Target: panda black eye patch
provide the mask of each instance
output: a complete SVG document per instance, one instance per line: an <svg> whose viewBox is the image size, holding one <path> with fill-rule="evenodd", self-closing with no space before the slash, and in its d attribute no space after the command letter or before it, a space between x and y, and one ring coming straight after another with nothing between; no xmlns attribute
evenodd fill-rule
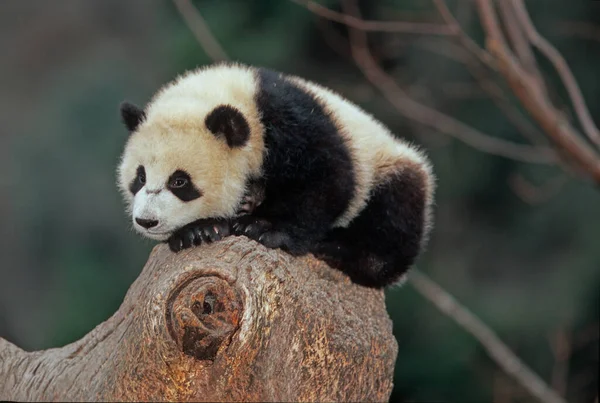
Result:
<svg viewBox="0 0 600 403"><path fill-rule="evenodd" d="M141 165L137 168L136 172L136 176L132 182L130 184L129 189L134 195L142 188L143 188L146 182L146 175L144 167Z"/></svg>
<svg viewBox="0 0 600 403"><path fill-rule="evenodd" d="M185 202L191 201L200 197L201 197L202 193L196 188L192 182L189 174L181 170L176 170L169 178L167 184L168 189L177 197L181 200Z"/></svg>

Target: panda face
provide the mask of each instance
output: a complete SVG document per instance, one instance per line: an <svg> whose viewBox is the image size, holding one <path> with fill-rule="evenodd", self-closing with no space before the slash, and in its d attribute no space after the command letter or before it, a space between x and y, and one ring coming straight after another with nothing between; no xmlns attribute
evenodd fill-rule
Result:
<svg viewBox="0 0 600 403"><path fill-rule="evenodd" d="M118 184L126 202L134 229L147 237L158 240L166 240L178 229L198 219L234 217L250 177L260 177L265 150L262 125L255 101L256 82L252 71L234 66L223 66L216 68L183 75L161 89L144 110L126 102L121 105L121 117L130 134L118 170Z"/></svg>
<svg viewBox="0 0 600 403"><path fill-rule="evenodd" d="M192 181L190 174L180 169L176 170L167 177L158 169L151 165L146 173L145 166L141 165L136 168L136 175L129 185L129 190L133 196L132 209L132 224L137 231L150 238L158 240L165 240L177 229L199 218L197 213L203 210L201 201L202 193Z"/></svg>
<svg viewBox="0 0 600 403"><path fill-rule="evenodd" d="M246 180L246 172L235 167L235 156L229 146L210 133L206 134L195 130L191 133L184 127L154 125L146 127L141 127L131 135L125 150L119 170L119 185L128 204L133 227L136 231L149 238L162 241L167 239L178 229L196 220L211 217L228 217L234 215L243 193Z"/></svg>

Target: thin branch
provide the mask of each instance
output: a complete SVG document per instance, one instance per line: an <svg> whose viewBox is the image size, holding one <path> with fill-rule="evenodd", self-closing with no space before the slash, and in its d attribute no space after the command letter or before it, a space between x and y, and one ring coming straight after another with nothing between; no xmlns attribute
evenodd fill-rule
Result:
<svg viewBox="0 0 600 403"><path fill-rule="evenodd" d="M461 59L471 74L479 83L485 91L489 94L491 99L520 132L534 144L541 145L547 145L546 137L535 128L510 102L503 90L493 81L486 79L487 73L481 66L465 57ZM464 48L474 59L478 60L491 70L499 73L497 65L493 59L492 55L480 47L468 36L447 6L444 0L433 0L434 3L444 21L456 32ZM498 23L492 20L497 36L497 40L501 43L506 44ZM557 163L562 166L565 170L569 171L571 169L562 161L557 158ZM544 88L544 83L541 77L537 78L534 76L540 86ZM501 1L501 6L505 3ZM452 52L444 52L447 54Z"/></svg>
<svg viewBox="0 0 600 403"><path fill-rule="evenodd" d="M571 340L570 333L565 327L557 330L555 334L550 337L550 343L552 352L554 356L554 364L552 372L552 385L555 390L563 396L565 396L567 391L567 386L569 371L569 361L571 357Z"/></svg>
<svg viewBox="0 0 600 403"><path fill-rule="evenodd" d="M545 84L542 76L538 68L537 63L529 42L522 31L521 27L519 25L515 20L515 15L514 4L507 1L501 1L497 3L499 8L503 23L513 48L519 60L524 67L531 75L532 79L538 80L540 87L544 88Z"/></svg>
<svg viewBox="0 0 600 403"><path fill-rule="evenodd" d="M173 0L174 4L199 43L209 57L214 61L224 61L229 60L229 58L214 36L203 17L193 5L190 0Z"/></svg>
<svg viewBox="0 0 600 403"><path fill-rule="evenodd" d="M390 103L407 118L415 121L423 125L451 135L469 145L484 152L530 163L551 164L557 162L554 153L547 147L533 147L505 141L485 134L480 131L436 110L417 102L408 96L398 85L395 80L382 70L377 64L368 50L365 32L350 28L349 32L352 55L357 65L369 81L379 89Z"/></svg>
<svg viewBox="0 0 600 403"><path fill-rule="evenodd" d="M544 54L556 69L563 82L572 101L576 113L587 136L600 148L600 133L589 113L582 94L572 73L567 63L560 53L543 37L539 33L534 26L522 0L511 0L516 16L524 30L530 42Z"/></svg>
<svg viewBox="0 0 600 403"><path fill-rule="evenodd" d="M496 17L492 2L488 0L476 0L478 6L479 16L482 24L485 28L486 34L486 46L491 48L490 42L493 42L497 47L501 47L508 50L508 45L505 39L499 23Z"/></svg>
<svg viewBox="0 0 600 403"><path fill-rule="evenodd" d="M440 88L441 92L443 92L447 98L456 99L484 99L488 97L480 86L471 82L448 82L441 84Z"/></svg>
<svg viewBox="0 0 600 403"><path fill-rule="evenodd" d="M452 295L447 292L422 272L413 269L409 277L409 282L420 294L434 305L442 312L453 320L474 337L486 350L491 358L509 375L533 396L543 403L566 403L566 401L553 390L514 353L507 345L503 343L493 331L464 306L454 299Z"/></svg>
<svg viewBox="0 0 600 403"><path fill-rule="evenodd" d="M472 77L476 80L478 84L488 95L491 100L520 133L534 145L548 145L548 140L542 132L535 127L533 123L526 118L511 102L509 98L501 86L490 76L486 70L472 55L459 45L453 44L444 44L444 46L438 46L434 43L422 42L418 46L429 51L449 58L465 65Z"/></svg>
<svg viewBox="0 0 600 403"><path fill-rule="evenodd" d="M497 70L497 68L493 62L492 56L484 49L477 45L477 43L467 35L461 27L458 21L456 20L447 6L444 0L433 0L436 7L442 18L453 31L464 48L470 52L476 58L493 70Z"/></svg>
<svg viewBox="0 0 600 403"><path fill-rule="evenodd" d="M564 35L576 37L587 40L600 42L600 27L597 25L581 21L561 21L557 23L557 27L558 31Z"/></svg>
<svg viewBox="0 0 600 403"><path fill-rule="evenodd" d="M444 24L413 22L383 21L370 21L334 11L315 2L310 0L290 0L293 2L304 7L313 13L323 18L349 26L362 31L398 32L399 33L425 34L432 35L454 35L450 28Z"/></svg>
<svg viewBox="0 0 600 403"><path fill-rule="evenodd" d="M492 55L496 57L500 71L505 78L515 94L525 108L566 156L587 173L596 183L600 183L600 156L582 140L580 135L564 116L551 104L544 93L535 80L531 80L528 75L518 63L503 39L498 24L493 7L490 0L477 0L477 4L484 30L487 36L486 44Z"/></svg>
<svg viewBox="0 0 600 403"><path fill-rule="evenodd" d="M483 68L465 57L461 60L465 65L471 74L479 83L484 90L489 94L491 99L520 132L534 144L545 145L544 136L534 127L521 114L510 102L502 89L495 82L486 79L486 73ZM443 0L433 0L440 14L447 24L453 27L460 37L463 45L468 52L475 58L493 70L497 72L497 67L489 53L477 46L464 31Z"/></svg>
<svg viewBox="0 0 600 403"><path fill-rule="evenodd" d="M520 199L529 204L539 204L545 202L558 193L563 186L567 183L568 176L563 174L549 180L541 185L537 186L529 182L520 174L514 174L509 178L508 183L512 190Z"/></svg>

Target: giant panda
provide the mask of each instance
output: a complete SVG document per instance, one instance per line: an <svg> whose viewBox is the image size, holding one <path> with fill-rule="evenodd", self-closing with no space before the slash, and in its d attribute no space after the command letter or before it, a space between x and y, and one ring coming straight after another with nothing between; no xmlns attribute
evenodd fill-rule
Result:
<svg viewBox="0 0 600 403"><path fill-rule="evenodd" d="M311 253L345 272L355 283L380 288L397 282L415 261L426 242L431 226L431 210L434 194L434 177L430 163L422 151L391 134L386 127L356 105L329 89L301 78L266 69L234 63L220 63L185 73L163 87L143 109L125 101L120 106L121 119L130 133L118 169L118 185L126 200L134 228L146 237L166 242L174 252L231 235L245 235L270 248L279 248L293 255Z"/></svg>

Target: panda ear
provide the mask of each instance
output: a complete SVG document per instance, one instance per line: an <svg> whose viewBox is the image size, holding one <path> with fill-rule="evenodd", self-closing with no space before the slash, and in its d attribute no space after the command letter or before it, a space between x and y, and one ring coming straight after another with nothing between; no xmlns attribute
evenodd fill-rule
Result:
<svg viewBox="0 0 600 403"><path fill-rule="evenodd" d="M121 103L120 108L120 112L122 120L125 125L130 133L136 130L140 123L144 121L146 117L144 111L140 108L133 104L126 101Z"/></svg>
<svg viewBox="0 0 600 403"><path fill-rule="evenodd" d="M227 105L220 105L211 111L207 116L205 120L206 127L217 137L224 137L230 148L240 147L246 144L250 135L250 129L247 121L241 112L233 106Z"/></svg>

